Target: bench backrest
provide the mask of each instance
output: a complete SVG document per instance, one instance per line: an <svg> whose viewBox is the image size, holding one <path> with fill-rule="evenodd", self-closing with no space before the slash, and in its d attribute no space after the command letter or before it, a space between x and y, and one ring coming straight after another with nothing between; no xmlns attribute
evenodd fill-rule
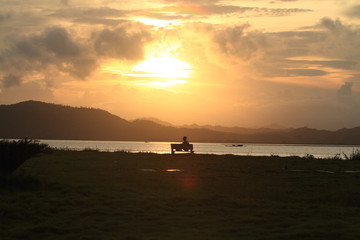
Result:
<svg viewBox="0 0 360 240"><path fill-rule="evenodd" d="M171 148L174 149L185 149L183 148L189 149L193 149L193 144L171 144Z"/></svg>

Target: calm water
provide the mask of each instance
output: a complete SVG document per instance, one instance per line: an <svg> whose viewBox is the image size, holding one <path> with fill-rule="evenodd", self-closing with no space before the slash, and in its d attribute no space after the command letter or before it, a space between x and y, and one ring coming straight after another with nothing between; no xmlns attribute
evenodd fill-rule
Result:
<svg viewBox="0 0 360 240"><path fill-rule="evenodd" d="M241 147L233 147L232 144L216 143L193 143L195 153L208 154L226 154L243 155L266 156L274 155L285 156L304 156L309 154L319 158L333 157L338 154L344 155L343 153L349 155L354 151L360 149L360 146L322 145L274 144L245 144ZM170 142L138 142L116 141L87 141L65 140L41 140L41 142L49 144L51 147L62 148L66 148L74 150L95 149L102 151L119 151L140 152L165 153L170 153Z"/></svg>

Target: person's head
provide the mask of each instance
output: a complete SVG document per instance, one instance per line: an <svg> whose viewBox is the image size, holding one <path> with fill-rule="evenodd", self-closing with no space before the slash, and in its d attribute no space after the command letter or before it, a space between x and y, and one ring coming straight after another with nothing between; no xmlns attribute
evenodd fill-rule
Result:
<svg viewBox="0 0 360 240"><path fill-rule="evenodd" d="M187 137L185 135L183 138L183 141L186 141L187 139Z"/></svg>

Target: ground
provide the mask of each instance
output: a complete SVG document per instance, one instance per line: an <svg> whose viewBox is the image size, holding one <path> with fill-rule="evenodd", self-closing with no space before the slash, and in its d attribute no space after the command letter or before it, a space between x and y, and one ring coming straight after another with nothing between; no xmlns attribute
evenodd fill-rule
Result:
<svg viewBox="0 0 360 240"><path fill-rule="evenodd" d="M241 239L360 239L360 173L347 171L360 171L360 161L327 160L295 157L263 157L220 155L178 154L174 155L166 154L83 151L56 151L29 160L11 176L2 176L0 184L0 240L19 239L116 239L125 240L186 239L190 240Z"/></svg>

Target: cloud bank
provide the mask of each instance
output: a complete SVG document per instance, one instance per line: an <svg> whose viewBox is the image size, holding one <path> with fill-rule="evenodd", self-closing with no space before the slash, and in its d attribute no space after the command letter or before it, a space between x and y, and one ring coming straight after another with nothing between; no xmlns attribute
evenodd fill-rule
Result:
<svg viewBox="0 0 360 240"><path fill-rule="evenodd" d="M1 71L3 86L7 87L16 86L21 83L20 78L30 75L39 74L44 78L51 71L57 71L75 78L81 79L85 79L91 75L97 68L103 59L112 58L127 61L140 61L143 57L143 47L151 38L151 34L142 23L126 22L112 29L105 28L97 31L93 31L89 37L85 39L77 36L76 32L68 30L62 27L50 27L45 29L40 33L24 36L20 35L9 39L8 48L0 52L0 71Z"/></svg>
<svg viewBox="0 0 360 240"><path fill-rule="evenodd" d="M313 126L322 126L324 118L329 119L326 127L353 126L360 118L358 107L360 96L360 21L359 6L356 1L340 6L329 0L319 2L288 0L275 1L165 0L120 1L72 0L49 1L35 0L30 2L22 1L4 1L0 13L0 102L12 103L25 98L37 98L55 100L61 103L100 107L110 110L121 116L130 118L153 116L172 122L188 121L202 123L208 119L220 124L237 125L262 124L264 114L269 122L292 126L306 125ZM179 90L154 88L145 89L131 83L138 81L147 82L145 78L128 76L133 66L149 57L170 56L186 62L191 66L191 76ZM171 110L171 103L176 104L180 99L187 102L189 108ZM154 79L159 83L165 79ZM186 116L190 116L195 120L188 120ZM213 106L209 110L204 106ZM111 72L105 70L111 68Z"/></svg>

